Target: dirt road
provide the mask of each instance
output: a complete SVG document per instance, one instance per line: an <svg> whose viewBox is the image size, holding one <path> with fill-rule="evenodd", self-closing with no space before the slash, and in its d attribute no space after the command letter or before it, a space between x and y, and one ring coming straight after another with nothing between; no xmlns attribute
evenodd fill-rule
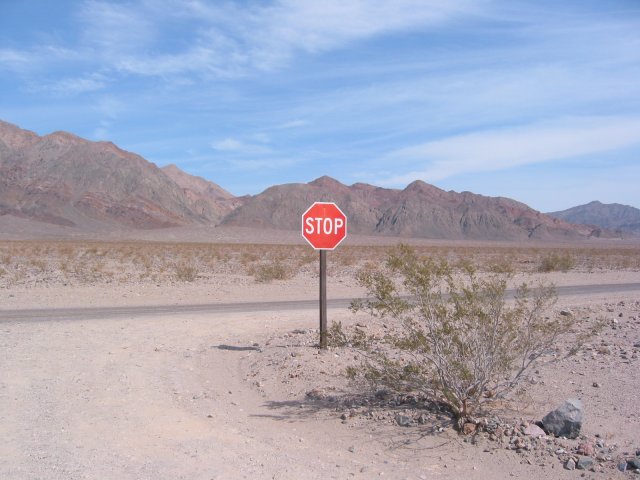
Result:
<svg viewBox="0 0 640 480"><path fill-rule="evenodd" d="M24 309L0 310L0 322L63 320L82 320L126 317L179 315L190 314L215 314L273 312L284 312L298 310L309 310L318 308L318 300L292 300L284 301L243 302L175 305L157 305L114 307L80 308L32 309ZM617 294L640 291L640 283L623 283L617 284L569 285L556 287L559 298L577 295L594 295ZM352 298L328 299L328 308L346 308L351 304ZM507 296L512 297L515 290L507 290Z"/></svg>

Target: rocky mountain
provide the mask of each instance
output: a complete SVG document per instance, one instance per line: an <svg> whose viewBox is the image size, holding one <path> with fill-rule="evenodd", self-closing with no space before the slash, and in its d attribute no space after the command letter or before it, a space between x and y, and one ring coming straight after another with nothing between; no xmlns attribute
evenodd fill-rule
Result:
<svg viewBox="0 0 640 480"><path fill-rule="evenodd" d="M546 240L572 240L603 233L599 228L572 224L536 211L521 203L507 198L488 197L467 192L448 192L420 181L414 182L402 190L382 188L362 183L347 186L329 177L322 177L310 182L274 186L257 195L237 198L217 185L202 178L189 175L172 164L161 169L138 155L123 150L109 142L92 142L63 131L41 136L0 121L0 214L26 219L92 230L99 227L158 228L174 226L213 225L299 230L302 213L315 201L335 201L348 216L350 233L442 239L509 240L541 239Z"/></svg>
<svg viewBox="0 0 640 480"><path fill-rule="evenodd" d="M349 232L371 235L383 235L440 239L516 240L534 239L557 240L568 240L589 237L598 229L582 226L578 226L547 216L511 199L496 197L488 197L467 192L448 192L420 181L415 181L403 190L387 189L359 183L348 187L329 177L322 177L307 184L288 184L271 187L262 193L252 197L224 219L221 224L248 227L268 227L292 230L300 228L300 216L313 201L335 201L349 218Z"/></svg>
<svg viewBox="0 0 640 480"><path fill-rule="evenodd" d="M587 224L596 226L601 228L628 234L640 235L640 209L630 206L615 203L609 204L604 204L598 201L593 201L587 204L574 207L562 211L547 213L551 216L572 223Z"/></svg>
<svg viewBox="0 0 640 480"><path fill-rule="evenodd" d="M244 203L246 197L240 198L236 197L218 185L201 177L189 175L174 164L162 167L162 171L180 187L189 201L191 208L208 219L217 220L221 219L236 208Z"/></svg>
<svg viewBox="0 0 640 480"><path fill-rule="evenodd" d="M92 142L65 132L56 132L42 137L0 120L0 215L11 215L60 225L73 226L119 225L136 228L156 228L198 223L216 222L232 208L214 208L215 204L233 200L229 194L213 184L209 185L202 179L194 179L187 188L180 185L188 183L188 175L181 176L173 168L167 173L138 155L123 150L109 142ZM173 180L173 176L180 177L179 181Z"/></svg>

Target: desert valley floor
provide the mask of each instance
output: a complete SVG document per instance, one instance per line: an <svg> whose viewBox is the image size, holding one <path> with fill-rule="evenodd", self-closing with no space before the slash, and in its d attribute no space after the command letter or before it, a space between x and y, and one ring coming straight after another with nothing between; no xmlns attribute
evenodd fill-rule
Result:
<svg viewBox="0 0 640 480"><path fill-rule="evenodd" d="M516 451L508 437L491 440L487 434L459 436L445 412L423 410L398 398L370 401L362 386L350 382L343 374L355 356L348 346L318 350L318 310L312 303L293 302L317 299L316 253L300 245L184 244L136 242L0 241L0 332L2 372L0 376L0 477L26 479L145 479L310 478L474 479L541 478L635 478L635 473L617 471L617 464L640 449L638 402L640 335L640 251L637 246L585 248L505 245L420 246L431 255L471 256L476 263L510 262L517 268L514 283L539 277L560 286L610 286L597 293L578 289L560 296L553 312L570 311L575 323L574 334L594 330L594 335L573 356L544 364L530 372L518 391L486 414L517 430L537 420L568 398L580 398L586 407L582 438L575 440L541 438ZM329 255L329 300L362 296L353 274L367 262L381 262L387 247L351 245ZM329 310L329 321L375 329L365 313L353 314L341 304ZM595 460L590 470L566 470L565 461L587 443ZM554 252L573 259L568 271L539 271L540 260ZM286 309L255 308L255 302L289 301ZM216 304L243 304L231 310L215 309ZM407 427L398 425L398 413L411 419Z"/></svg>

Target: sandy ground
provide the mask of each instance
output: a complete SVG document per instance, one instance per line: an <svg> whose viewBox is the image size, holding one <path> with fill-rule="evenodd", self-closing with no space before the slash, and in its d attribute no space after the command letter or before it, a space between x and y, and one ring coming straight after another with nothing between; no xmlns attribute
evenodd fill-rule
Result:
<svg viewBox="0 0 640 480"><path fill-rule="evenodd" d="M451 429L444 416L433 416L431 425L400 427L393 421L394 412L380 412L343 402L332 404L316 402L306 394L314 389L347 395L355 389L341 374L352 358L348 349L317 350L317 312L311 310L270 313L190 315L66 321L2 322L2 309L85 306L156 305L316 298L317 278L306 276L262 285L243 275L227 275L189 284L93 285L20 285L0 290L0 425L0 479L120 479L337 478L447 479L558 478L624 478L635 474L617 472L610 461L597 472L567 471L556 456L523 456L494 442L465 440ZM529 378L522 393L500 411L508 419L535 421L567 398L579 397L585 403L586 419L583 431L586 439L603 438L615 457L640 449L640 418L637 411L640 374L636 343L640 341L640 291L619 296L563 297L555 309L571 308L578 319L587 323L605 318L608 326L578 355L541 368ZM558 285L640 282L640 273L631 271L550 273L544 276ZM329 283L329 297L360 296L360 289L335 276ZM340 321L346 326L368 320L344 310L329 310L330 321ZM442 432L432 433L435 422L444 427Z"/></svg>

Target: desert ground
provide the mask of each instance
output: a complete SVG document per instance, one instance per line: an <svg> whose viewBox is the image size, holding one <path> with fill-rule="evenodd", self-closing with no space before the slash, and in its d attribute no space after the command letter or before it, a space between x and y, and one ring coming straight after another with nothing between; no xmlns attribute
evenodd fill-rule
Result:
<svg viewBox="0 0 640 480"><path fill-rule="evenodd" d="M98 241L94 239L30 241L11 239L0 241L0 331L2 372L0 376L0 477L14 479L67 479L388 478L392 479L637 478L637 473L618 471L618 464L634 457L640 448L638 401L640 337L640 248L637 244L531 245L432 242L415 245L420 253L471 260L481 271L496 267L516 270L513 284L540 279L562 286L585 286L560 296L550 315L569 310L575 326L563 342L570 345L583 331L592 334L573 356L544 360L508 398L483 414L505 434L482 432L464 436L456 432L446 411L420 405L411 398L381 396L343 375L356 353L348 346L318 349L317 253L299 242L249 243L241 230L213 242L186 242L179 238L156 243L147 239ZM381 327L364 313L353 314L340 301L364 295L354 278L358 269L384 262L391 240L384 245L357 238L329 254L329 321L373 330ZM531 440L520 432L570 397L584 403L585 417L580 439L571 440L546 437ZM588 470L566 470L567 460L588 453L595 461ZM398 414L408 417L408 426L399 426ZM606 286L598 294L587 288L591 285Z"/></svg>

